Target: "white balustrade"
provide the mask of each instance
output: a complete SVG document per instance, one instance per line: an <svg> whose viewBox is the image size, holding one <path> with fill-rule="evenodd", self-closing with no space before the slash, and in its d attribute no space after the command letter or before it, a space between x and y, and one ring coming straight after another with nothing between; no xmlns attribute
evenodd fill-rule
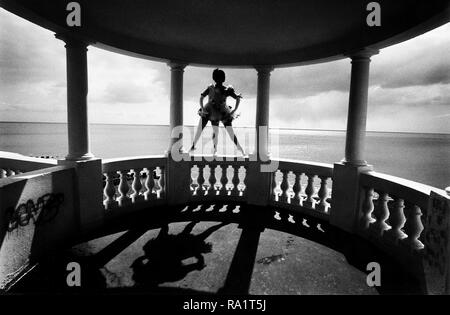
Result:
<svg viewBox="0 0 450 315"><path fill-rule="evenodd" d="M379 236L383 236L384 232L390 228L386 223L386 220L389 216L388 201L389 197L387 193L380 191L378 193L379 197L378 198L376 207L374 209L373 213L375 220L370 226L373 232Z"/></svg>
<svg viewBox="0 0 450 315"><path fill-rule="evenodd" d="M284 172L282 172L282 179L280 187L281 191L280 201L286 203L288 203L290 198L288 190L289 190L288 176L288 172L286 171Z"/></svg>
<svg viewBox="0 0 450 315"><path fill-rule="evenodd" d="M147 157L128 159L109 159L104 161L103 165L103 169L105 181L104 192L104 207L108 210L116 208L148 202L153 202L165 199L165 166L166 160L164 157L157 156L153 157ZM157 174L158 168L160 173Z"/></svg>
<svg viewBox="0 0 450 315"><path fill-rule="evenodd" d="M105 198L103 202L105 209L109 210L113 208L117 207L118 203L115 199L116 195L116 188L114 184L115 176L116 176L116 172L109 172L104 174L106 181L104 189L104 196Z"/></svg>
<svg viewBox="0 0 450 315"><path fill-rule="evenodd" d="M311 209L315 209L315 206L316 202L314 198L315 191L314 182L315 175L311 174L306 174L306 175L308 178L308 182L307 186L305 190L306 195L307 195L306 199L303 203L304 206Z"/></svg>
<svg viewBox="0 0 450 315"><path fill-rule="evenodd" d="M191 185L190 189L192 198L196 200L199 198L204 198L208 200L214 199L221 200L241 200L245 199L246 193L246 186L245 181L247 177L247 172L246 161L191 161ZM207 181L205 178L205 169L209 169L207 176ZM229 173L231 174L229 179Z"/></svg>
<svg viewBox="0 0 450 315"><path fill-rule="evenodd" d="M360 180L362 188L361 217L359 226L361 234L366 236L370 234L382 242L387 242L394 245L403 244L413 251L422 250L424 246L420 239L424 227L421 219L422 213L421 209L427 207L429 195L432 187L392 176L374 172L370 172L362 174ZM374 201L375 192L379 197Z"/></svg>
<svg viewBox="0 0 450 315"><path fill-rule="evenodd" d="M329 177L325 176L319 176L319 177L321 181L320 188L318 192L319 202L317 206L317 210L322 212L327 213L330 206L331 205L327 202L328 194L327 180L328 182Z"/></svg>
<svg viewBox="0 0 450 315"><path fill-rule="evenodd" d="M329 197L331 189L327 183L332 177L333 170L331 165L321 163L287 160L278 160L279 166L277 171L272 174L272 193L271 200L274 205L285 207L294 210L303 211L307 210L316 215L322 214L328 216L332 206L329 202ZM307 181L303 185L303 178Z"/></svg>
<svg viewBox="0 0 450 315"><path fill-rule="evenodd" d="M395 201L393 207L394 208L390 211L389 218L389 222L392 228L386 232L385 236L389 239L395 244L407 237L405 233L402 230L406 221L406 218L404 214L404 200L400 198L392 197Z"/></svg>
<svg viewBox="0 0 450 315"><path fill-rule="evenodd" d="M228 187L227 189L228 179L227 172L228 166L226 165L221 165L222 172L220 181L221 183L220 195L223 196L227 196L228 194Z"/></svg>
<svg viewBox="0 0 450 315"><path fill-rule="evenodd" d="M362 229L368 229L371 223L375 221L372 216L372 211L373 213L374 207L373 200L374 192L373 188L365 188L364 191L364 200L362 206L362 216L360 221L360 225Z"/></svg>
<svg viewBox="0 0 450 315"><path fill-rule="evenodd" d="M211 166L210 169L210 175L208 180L210 184L208 192L208 196L215 196L216 194L216 188L215 186L217 181L216 176L216 166Z"/></svg>
<svg viewBox="0 0 450 315"><path fill-rule="evenodd" d="M131 196L132 202L135 203L140 202L144 200L144 196L142 192L141 191L143 187L141 180L141 173L142 169L138 168L134 168L136 169L133 169L133 177L132 188L133 192Z"/></svg>
<svg viewBox="0 0 450 315"><path fill-rule="evenodd" d="M407 203L405 209L406 207L406 220L404 228L405 232L407 236L406 240L407 244L413 250L419 250L424 248L423 243L419 239L421 234L424 229L421 219L422 214L421 210L418 206L413 204Z"/></svg>
<svg viewBox="0 0 450 315"><path fill-rule="evenodd" d="M294 195L291 201L291 204L295 205L300 206L302 205L302 201L301 192L302 191L301 178L302 173L298 172L294 172L294 176L295 176L294 180L294 184L292 188L293 190Z"/></svg>
<svg viewBox="0 0 450 315"><path fill-rule="evenodd" d="M0 179L9 177L26 172L27 172L53 167L57 165L57 161L54 159L50 159L38 158L26 156L20 154L0 151Z"/></svg>

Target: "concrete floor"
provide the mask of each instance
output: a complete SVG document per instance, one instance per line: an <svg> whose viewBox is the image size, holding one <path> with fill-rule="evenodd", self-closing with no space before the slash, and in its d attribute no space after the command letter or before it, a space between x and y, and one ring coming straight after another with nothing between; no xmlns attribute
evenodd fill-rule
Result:
<svg viewBox="0 0 450 315"><path fill-rule="evenodd" d="M239 228L237 224L221 224L217 222L191 223L192 233L181 234L189 222L169 224L168 236L158 238L161 229L121 232L74 246L62 261L52 261L51 270L41 270L40 283L52 284L53 288L66 285L62 281L67 273L64 268L69 260L80 262L82 275L82 288L99 289L115 292L117 290L155 293L194 294L243 294L268 295L355 294L377 294L376 289L366 286L366 275L347 263L343 255L319 244L282 232L267 229L262 232ZM52 279L42 279L42 273L52 273ZM200 234L207 231L208 235Z"/></svg>

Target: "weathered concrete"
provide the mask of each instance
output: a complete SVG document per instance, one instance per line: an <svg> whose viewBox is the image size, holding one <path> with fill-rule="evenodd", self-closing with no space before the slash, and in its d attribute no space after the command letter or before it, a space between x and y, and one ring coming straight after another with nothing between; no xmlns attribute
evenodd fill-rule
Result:
<svg viewBox="0 0 450 315"><path fill-rule="evenodd" d="M138 232L123 232L90 241L74 247L62 261L79 261L85 273L84 284L86 288L108 289L137 290L146 292L199 293L215 293L223 289L224 285L230 282L230 267L237 254L238 244L242 242L242 230L235 224L220 225L216 222L201 222L194 225L191 233L198 236L210 228L216 228L204 241L212 244L211 251L203 250L204 262L199 264L198 259L191 256L181 260L185 266L193 266L177 270L164 267L177 265L169 261L173 255L172 251L181 246L195 252L195 245L189 244L188 237L180 238L180 243L173 243L172 247L158 248L157 243L153 243L145 258L146 244L160 234L160 229ZM256 254L251 274L248 293L253 294L295 295L302 294L377 294L376 290L366 285L366 275L348 264L343 255L325 247L293 235L272 230L265 230L260 236L256 248ZM52 283L64 291L63 281L54 278L56 274L64 280L64 262L53 261L53 267L46 272L53 275L53 280L46 280L47 284ZM169 224L169 234L178 235L186 228L188 222ZM137 261L152 266L150 261L162 260L163 264L154 264L152 268L144 269L138 273L136 267ZM85 262L86 257L96 254L98 265L105 264L96 268L93 261L88 266ZM250 263L244 261L248 255L244 254L240 256L242 265ZM43 285L44 281L35 281L35 284ZM150 279L158 279L157 285ZM149 255L153 247L154 253ZM114 242L115 245L106 247Z"/></svg>

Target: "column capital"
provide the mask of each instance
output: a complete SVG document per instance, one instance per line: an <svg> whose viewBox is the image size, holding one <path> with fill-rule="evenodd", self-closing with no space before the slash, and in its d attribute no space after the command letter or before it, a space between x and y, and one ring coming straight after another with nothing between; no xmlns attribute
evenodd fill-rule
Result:
<svg viewBox="0 0 450 315"><path fill-rule="evenodd" d="M68 48L85 48L87 51L87 46L88 46L95 43L95 42L80 38L81 37L68 33L57 33L54 37L65 42L65 47Z"/></svg>
<svg viewBox="0 0 450 315"><path fill-rule="evenodd" d="M345 56L349 57L352 61L352 62L357 61L370 61L370 59L373 55L377 55L379 52L379 50L370 48L365 48L363 49L345 54Z"/></svg>
<svg viewBox="0 0 450 315"><path fill-rule="evenodd" d="M167 62L167 65L170 67L171 71L184 71L185 67L189 64L187 62L177 61L171 60Z"/></svg>
<svg viewBox="0 0 450 315"><path fill-rule="evenodd" d="M258 74L266 74L270 75L270 73L274 70L274 66L270 65L255 65L254 67Z"/></svg>

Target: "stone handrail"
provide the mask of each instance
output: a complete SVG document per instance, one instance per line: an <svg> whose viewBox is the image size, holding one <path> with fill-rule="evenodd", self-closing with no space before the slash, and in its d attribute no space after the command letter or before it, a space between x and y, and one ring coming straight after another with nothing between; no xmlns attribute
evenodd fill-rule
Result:
<svg viewBox="0 0 450 315"><path fill-rule="evenodd" d="M55 166L57 165L57 160L53 159L46 159L40 158L30 157L15 153L0 151L0 178L10 177L16 174L28 172L45 168Z"/></svg>

